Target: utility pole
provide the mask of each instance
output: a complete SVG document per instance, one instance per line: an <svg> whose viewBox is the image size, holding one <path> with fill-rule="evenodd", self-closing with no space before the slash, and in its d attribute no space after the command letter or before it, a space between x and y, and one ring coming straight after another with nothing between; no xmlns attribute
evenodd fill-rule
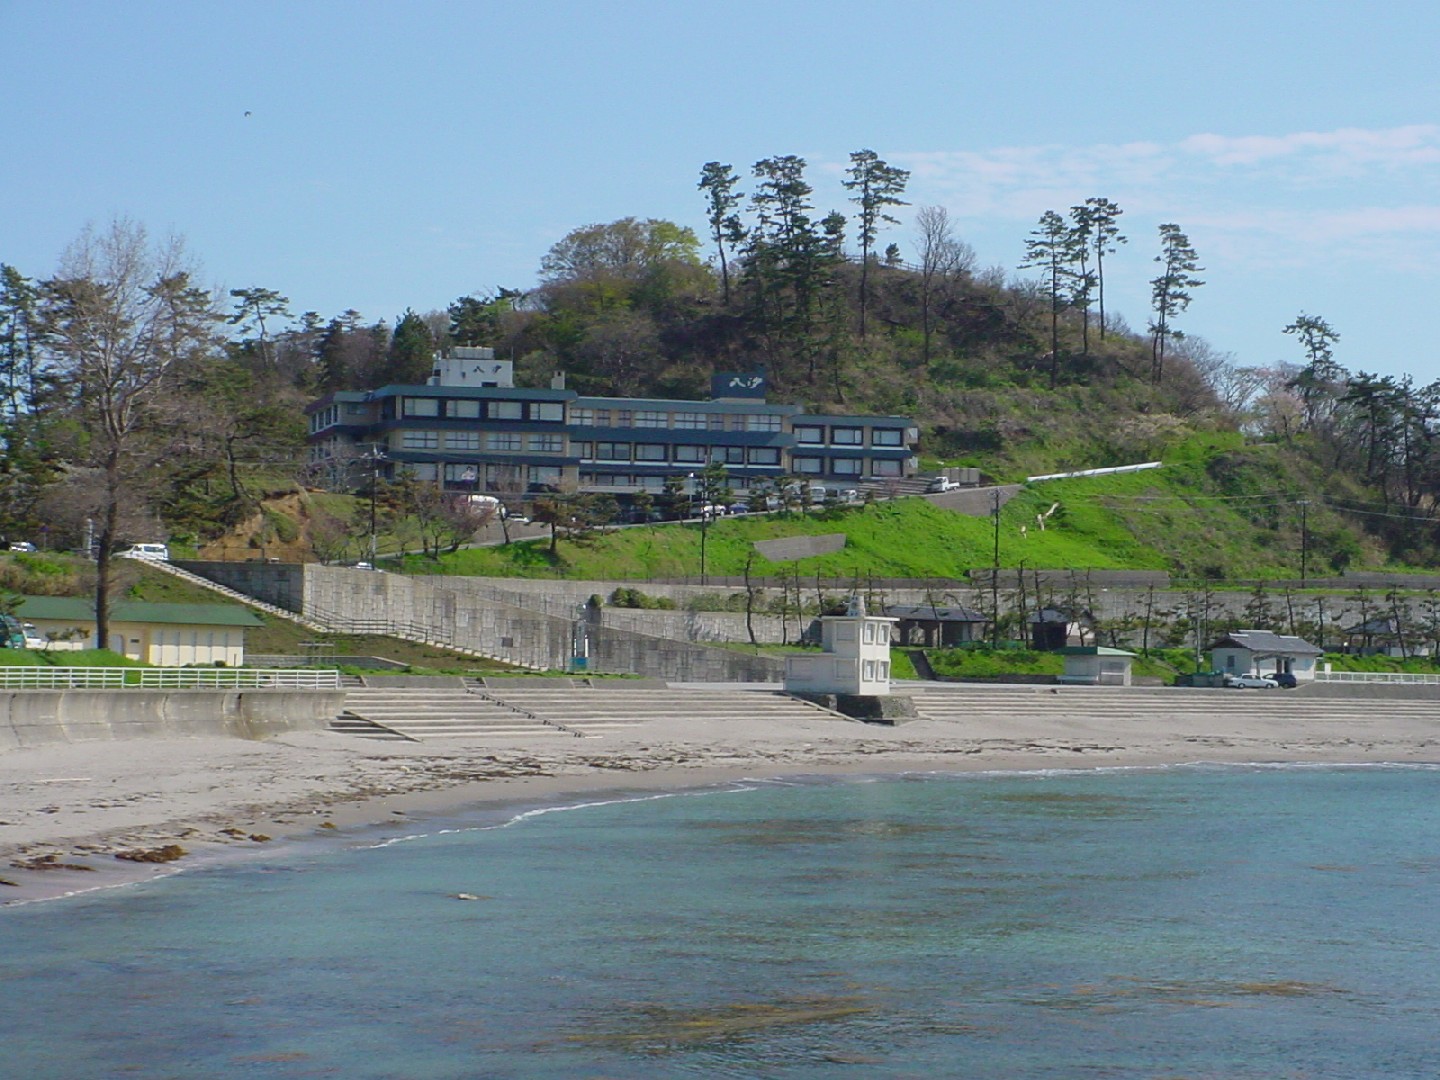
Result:
<svg viewBox="0 0 1440 1080"><path fill-rule="evenodd" d="M998 647L999 635L999 579L1000 557L1000 492L997 486L993 493L993 507L992 511L993 525L992 590L992 647Z"/></svg>
<svg viewBox="0 0 1440 1080"><path fill-rule="evenodd" d="M1308 561L1308 543L1307 510L1310 500L1299 500L1298 504L1300 508L1301 518L1301 588L1305 589L1306 585Z"/></svg>

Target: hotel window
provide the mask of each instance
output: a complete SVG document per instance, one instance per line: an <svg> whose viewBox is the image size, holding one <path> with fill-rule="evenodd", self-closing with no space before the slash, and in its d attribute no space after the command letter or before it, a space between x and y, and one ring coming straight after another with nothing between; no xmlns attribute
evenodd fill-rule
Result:
<svg viewBox="0 0 1440 1080"><path fill-rule="evenodd" d="M782 418L776 414L747 414L744 418L746 431L780 431L782 424Z"/></svg>
<svg viewBox="0 0 1440 1080"><path fill-rule="evenodd" d="M594 452L594 446L592 442L588 441L580 441L576 442L572 442L572 452L580 458L584 460L593 460Z"/></svg>
<svg viewBox="0 0 1440 1080"><path fill-rule="evenodd" d="M833 444L842 445L863 445L863 429L856 427L833 427L831 431L831 440Z"/></svg>
<svg viewBox="0 0 1440 1080"><path fill-rule="evenodd" d="M834 458L831 463L833 474L847 476L859 476L863 474L863 459L855 458Z"/></svg>
<svg viewBox="0 0 1440 1080"><path fill-rule="evenodd" d="M528 447L530 451L549 453L557 453L563 450L563 436L556 434L531 434L528 439Z"/></svg>
<svg viewBox="0 0 1440 1080"><path fill-rule="evenodd" d="M780 462L780 451L776 448L750 448L748 458L749 464L764 466L778 466Z"/></svg>
<svg viewBox="0 0 1440 1080"><path fill-rule="evenodd" d="M595 413L593 409L585 408L571 408L570 417L572 424L583 426L593 426L595 421Z"/></svg>
<svg viewBox="0 0 1440 1080"><path fill-rule="evenodd" d="M478 470L476 464L446 463L444 470L444 477L446 481L474 487L478 481Z"/></svg>
<svg viewBox="0 0 1440 1080"><path fill-rule="evenodd" d="M439 449L439 433L434 431L403 430L401 434L401 448L406 449L430 450Z"/></svg>
<svg viewBox="0 0 1440 1080"><path fill-rule="evenodd" d="M708 429L712 431L722 431L726 430L726 418L725 414L718 414L713 414L708 417Z"/></svg>
<svg viewBox="0 0 1440 1080"><path fill-rule="evenodd" d="M688 445L675 445L673 453L673 460L677 463L696 464L705 462L708 457L705 446Z"/></svg>
<svg viewBox="0 0 1440 1080"><path fill-rule="evenodd" d="M433 462L426 463L417 463L411 466L410 469L417 480L432 482L437 480L439 475L439 470L437 464Z"/></svg>
<svg viewBox="0 0 1440 1080"><path fill-rule="evenodd" d="M662 411L650 410L639 410L634 413L634 426L641 428L664 428L668 426L668 414Z"/></svg>
<svg viewBox="0 0 1440 1080"><path fill-rule="evenodd" d="M796 441L801 444L816 445L824 443L824 428L817 426L795 426L794 431Z"/></svg>
<svg viewBox="0 0 1440 1080"><path fill-rule="evenodd" d="M522 437L517 433L492 433L487 434L486 441L486 449L494 451L518 451L522 449Z"/></svg>
<svg viewBox="0 0 1440 1080"><path fill-rule="evenodd" d="M898 447L903 446L903 429L875 428L872 432L872 445L877 446Z"/></svg>
<svg viewBox="0 0 1440 1080"><path fill-rule="evenodd" d="M439 415L439 399L433 398L427 398L405 397L403 401L403 415L410 417L433 417Z"/></svg>
<svg viewBox="0 0 1440 1080"><path fill-rule="evenodd" d="M564 420L564 407L562 403L546 402L535 402L530 405L530 416L532 420L557 422Z"/></svg>
<svg viewBox="0 0 1440 1080"><path fill-rule="evenodd" d="M518 420L522 418L522 404L518 401L490 401L487 407L488 417L493 420Z"/></svg>
<svg viewBox="0 0 1440 1080"><path fill-rule="evenodd" d="M650 444L636 443L634 449L634 460L639 461L662 462L667 461L666 448L665 444Z"/></svg>
<svg viewBox="0 0 1440 1080"><path fill-rule="evenodd" d="M745 461L745 449L741 447L716 447L714 460L721 461L727 464L743 465Z"/></svg>
<svg viewBox="0 0 1440 1080"><path fill-rule="evenodd" d="M480 449L480 434L475 431L460 432L452 431L445 434L445 447L449 450L475 451Z"/></svg>
<svg viewBox="0 0 1440 1080"><path fill-rule="evenodd" d="M704 430L707 426L705 413L695 412L676 412L673 418L673 424L675 428Z"/></svg>
<svg viewBox="0 0 1440 1080"><path fill-rule="evenodd" d="M631 410L615 410L615 427L628 427L632 426L632 419L633 415Z"/></svg>
<svg viewBox="0 0 1440 1080"><path fill-rule="evenodd" d="M450 417L472 419L478 419L481 413L479 400L450 400L447 404L447 413Z"/></svg>
<svg viewBox="0 0 1440 1080"><path fill-rule="evenodd" d="M898 460L889 460L877 459L872 461L872 475L879 477L897 477L903 475L902 462Z"/></svg>
<svg viewBox="0 0 1440 1080"><path fill-rule="evenodd" d="M642 476L636 478L638 486L649 491L662 491L664 488L664 482L665 478L662 476Z"/></svg>
<svg viewBox="0 0 1440 1080"><path fill-rule="evenodd" d="M792 470L798 474L818 474L822 472L822 459L818 457L792 457L791 462Z"/></svg>
<svg viewBox="0 0 1440 1080"><path fill-rule="evenodd" d="M595 447L595 459L602 461L631 461L631 444L619 442L596 442Z"/></svg>
<svg viewBox="0 0 1440 1080"><path fill-rule="evenodd" d="M594 417L594 426L609 426L611 422L611 411L607 409L593 409Z"/></svg>
<svg viewBox="0 0 1440 1080"><path fill-rule="evenodd" d="M553 487L559 484L561 479L561 468L552 466L529 466L528 471L528 483Z"/></svg>

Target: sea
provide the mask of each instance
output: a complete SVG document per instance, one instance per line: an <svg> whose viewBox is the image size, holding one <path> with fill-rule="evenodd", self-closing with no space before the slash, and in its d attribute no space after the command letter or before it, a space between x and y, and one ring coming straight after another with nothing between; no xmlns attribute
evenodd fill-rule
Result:
<svg viewBox="0 0 1440 1080"><path fill-rule="evenodd" d="M156 882L0 910L0 1076L21 1078L158 1077L529 1078L1080 1078L1084 1080L1348 1080L1440 1077L1440 767L1195 766L1173 768L802 778L489 809L266 851L260 857L183 872Z"/></svg>

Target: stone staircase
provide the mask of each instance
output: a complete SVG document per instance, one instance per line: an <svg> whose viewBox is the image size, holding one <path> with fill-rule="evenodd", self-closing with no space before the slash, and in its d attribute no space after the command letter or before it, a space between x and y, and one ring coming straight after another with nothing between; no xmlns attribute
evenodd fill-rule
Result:
<svg viewBox="0 0 1440 1080"><path fill-rule="evenodd" d="M552 736L577 737L578 732L463 688L435 688L401 687L349 689L346 695L343 712L331 725L331 730L373 738L401 739L416 742L449 737L488 738Z"/></svg>
<svg viewBox="0 0 1440 1080"><path fill-rule="evenodd" d="M146 561L144 565L202 587L250 607L285 619L319 633L333 633L331 627L293 611L259 600L252 596L216 582L172 563L157 561Z"/></svg>
<svg viewBox="0 0 1440 1080"><path fill-rule="evenodd" d="M1435 700L1392 698L1370 701L1308 693L1305 687L1293 691L1139 687L1049 686L993 684L948 684L924 686L910 684L899 691L910 695L921 718L961 724L977 721L1000 721L1016 725L1032 722L1053 724L1060 731L1066 723L1091 719L1148 721L1162 718L1181 728L1189 726L1215 727L1216 718L1231 708L1251 719L1282 723L1289 719L1332 721L1338 725L1363 723L1367 715L1380 711L1388 721L1399 718L1434 723L1440 716Z"/></svg>
<svg viewBox="0 0 1440 1080"><path fill-rule="evenodd" d="M699 722L723 722L731 720L771 720L778 724L794 720L847 719L815 705L796 699L777 690L695 689L670 689L662 687L626 688L621 681L594 688L541 687L533 685L491 686L487 693L495 699L588 736L641 725L649 721L680 716Z"/></svg>

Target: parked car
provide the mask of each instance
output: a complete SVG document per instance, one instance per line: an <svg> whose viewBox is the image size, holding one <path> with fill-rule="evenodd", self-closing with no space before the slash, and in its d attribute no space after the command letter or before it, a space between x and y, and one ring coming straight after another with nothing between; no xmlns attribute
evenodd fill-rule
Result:
<svg viewBox="0 0 1440 1080"><path fill-rule="evenodd" d="M118 557L167 562L170 560L170 553L167 545L159 543L140 543L117 553Z"/></svg>
<svg viewBox="0 0 1440 1080"><path fill-rule="evenodd" d="M8 548L9 552L33 553L37 550L33 543L25 541L17 541L9 543Z"/></svg>
<svg viewBox="0 0 1440 1080"><path fill-rule="evenodd" d="M727 514L732 515L748 514L751 510L747 502L737 502L729 505L726 510Z"/></svg>
<svg viewBox="0 0 1440 1080"><path fill-rule="evenodd" d="M1295 689L1297 685L1297 680L1293 672L1277 672L1273 677L1279 687L1287 689Z"/></svg>
<svg viewBox="0 0 1440 1080"><path fill-rule="evenodd" d="M1255 674L1242 674L1238 675L1226 674L1224 678L1224 685L1229 688L1249 688L1272 689L1278 687L1278 682L1272 677Z"/></svg>
<svg viewBox="0 0 1440 1080"><path fill-rule="evenodd" d="M926 489L926 493L942 493L947 492L959 486L956 482L945 476L939 476L931 479L928 483Z"/></svg>

